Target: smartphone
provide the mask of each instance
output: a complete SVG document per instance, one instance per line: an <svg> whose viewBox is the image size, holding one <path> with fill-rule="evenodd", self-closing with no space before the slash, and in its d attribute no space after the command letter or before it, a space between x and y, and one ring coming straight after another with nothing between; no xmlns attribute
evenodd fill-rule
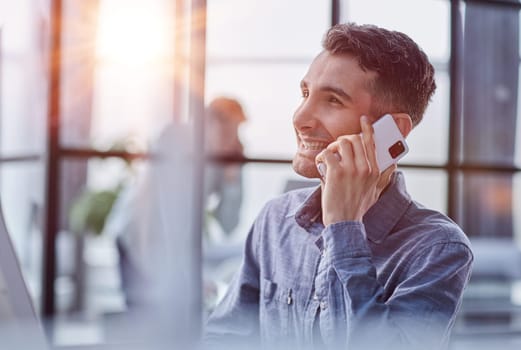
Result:
<svg viewBox="0 0 521 350"><path fill-rule="evenodd" d="M373 125L377 159L377 163L381 173L390 166L396 163L408 153L409 149L404 137L401 133L393 118L390 114L386 114L376 121Z"/></svg>
<svg viewBox="0 0 521 350"><path fill-rule="evenodd" d="M391 114L386 114L379 119L373 124L375 145L376 148L377 162L380 172L382 172L392 165L396 163L409 152L409 148L404 138L394 120ZM325 177L326 167L324 163L318 163L317 168L322 177Z"/></svg>

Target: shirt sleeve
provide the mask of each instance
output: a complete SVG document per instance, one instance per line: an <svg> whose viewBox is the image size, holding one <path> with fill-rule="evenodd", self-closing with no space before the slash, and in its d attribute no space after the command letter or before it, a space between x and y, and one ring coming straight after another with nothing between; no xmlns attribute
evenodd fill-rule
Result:
<svg viewBox="0 0 521 350"><path fill-rule="evenodd" d="M259 270L256 258L254 239L255 232L253 227L249 233L246 241L243 260L239 270L234 277L232 282L225 296L209 317L205 325L203 341L204 349L230 349L230 347L239 349L246 348L259 339Z"/></svg>
<svg viewBox="0 0 521 350"><path fill-rule="evenodd" d="M384 288L377 279L376 270L366 238L364 224L357 222L344 222L331 225L323 231L323 242L330 265L329 287L332 295L342 295L340 302L345 307L345 336L349 347L375 349L438 349L446 347L455 316L459 308L463 291L469 279L473 257L469 247L461 241L440 240L424 246L409 256L408 261L399 261L401 274L398 285ZM437 235L436 231L447 227L434 229L428 234Z"/></svg>

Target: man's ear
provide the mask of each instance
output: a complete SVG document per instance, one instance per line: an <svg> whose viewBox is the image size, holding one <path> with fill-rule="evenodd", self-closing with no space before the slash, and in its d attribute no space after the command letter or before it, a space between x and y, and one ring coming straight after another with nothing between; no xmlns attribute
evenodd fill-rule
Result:
<svg viewBox="0 0 521 350"><path fill-rule="evenodd" d="M393 113L392 115L395 122L400 130L402 135L406 138L412 129L412 120L410 116L408 114L404 113Z"/></svg>

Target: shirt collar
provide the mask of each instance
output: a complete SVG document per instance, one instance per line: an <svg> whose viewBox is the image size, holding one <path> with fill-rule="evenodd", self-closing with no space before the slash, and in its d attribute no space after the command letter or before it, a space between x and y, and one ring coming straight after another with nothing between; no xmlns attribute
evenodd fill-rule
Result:
<svg viewBox="0 0 521 350"><path fill-rule="evenodd" d="M380 243L386 238L408 208L411 202L411 198L406 189L403 173L396 171L393 175L390 183L388 187L380 197L378 201L373 205L363 217L363 221L365 226L368 239L375 243ZM321 188L319 185L293 213L298 224L302 227L307 230L316 222L321 222Z"/></svg>

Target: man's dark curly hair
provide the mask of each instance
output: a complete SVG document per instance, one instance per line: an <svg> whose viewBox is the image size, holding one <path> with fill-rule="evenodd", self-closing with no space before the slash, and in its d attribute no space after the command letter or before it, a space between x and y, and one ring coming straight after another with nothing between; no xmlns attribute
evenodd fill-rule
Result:
<svg viewBox="0 0 521 350"><path fill-rule="evenodd" d="M426 55L416 43L408 36L400 32L387 30L373 25L359 25L350 23L336 25L329 29L323 40L323 48L332 54L349 54L356 58L362 70L376 72L377 76L368 88L370 93L375 97L371 112L374 116L378 117L388 112L400 112L409 114L415 127L420 122L427 106L436 88L434 77L434 69Z"/></svg>

